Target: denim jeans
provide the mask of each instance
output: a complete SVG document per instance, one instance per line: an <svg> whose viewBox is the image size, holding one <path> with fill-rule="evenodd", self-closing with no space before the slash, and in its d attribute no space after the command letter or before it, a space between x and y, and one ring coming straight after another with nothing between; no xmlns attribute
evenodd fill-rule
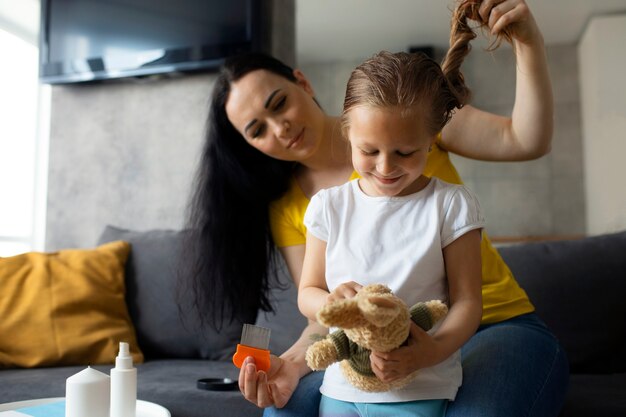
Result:
<svg viewBox="0 0 626 417"><path fill-rule="evenodd" d="M473 337L462 347L463 384L459 390L455 400L448 403L446 417L544 417L557 416L562 406L567 389L569 377L568 363L565 353L554 336L536 314L530 313L497 323L481 326ZM313 372L302 379L292 397L283 409L269 408L265 410L264 417L317 417L320 398L319 389L323 376L323 372Z"/></svg>
<svg viewBox="0 0 626 417"><path fill-rule="evenodd" d="M557 416L563 404L569 381L569 368L566 354L552 333L536 314L531 313L498 323L481 326L478 331L462 348L463 374L463 383L454 402L449 402L446 417L494 417L498 416L517 417L544 417Z"/></svg>

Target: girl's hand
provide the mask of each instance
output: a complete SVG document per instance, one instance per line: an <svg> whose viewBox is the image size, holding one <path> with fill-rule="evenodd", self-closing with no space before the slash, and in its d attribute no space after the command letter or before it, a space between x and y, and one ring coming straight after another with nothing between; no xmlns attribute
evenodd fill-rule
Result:
<svg viewBox="0 0 626 417"><path fill-rule="evenodd" d="M372 351L370 358L372 370L381 381L388 383L405 377L417 370L435 365L445 358L438 358L438 352L437 343L429 334L411 321L410 332L407 345L386 353Z"/></svg>
<svg viewBox="0 0 626 417"><path fill-rule="evenodd" d="M526 44L532 43L538 39L542 39L540 31L528 6L524 0L484 0L479 9L479 13L482 17L483 21L487 23L492 35L496 35L504 29L508 29L513 38L517 41Z"/></svg>
<svg viewBox="0 0 626 417"><path fill-rule="evenodd" d="M267 374L263 371L257 371L256 366L252 357L247 357L241 369L239 375L239 388L244 397L249 401L261 408L273 406L280 408L284 407L290 398L297 386L299 381L299 375L296 366L290 366L288 361L276 356L271 355L270 360L270 368Z"/></svg>
<svg viewBox="0 0 626 417"><path fill-rule="evenodd" d="M341 284L337 287L330 293L328 295L326 299L327 304L331 302L343 299L353 298L358 292L362 287L362 285L358 283L353 281L349 281Z"/></svg>

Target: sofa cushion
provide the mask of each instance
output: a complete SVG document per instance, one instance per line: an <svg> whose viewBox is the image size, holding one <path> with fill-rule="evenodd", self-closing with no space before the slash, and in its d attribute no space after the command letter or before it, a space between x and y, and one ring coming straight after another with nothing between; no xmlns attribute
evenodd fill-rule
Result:
<svg viewBox="0 0 626 417"><path fill-rule="evenodd" d="M91 249L69 249L51 253L29 253L0 259L0 347L0 367L31 367L114 363L120 341L129 342L135 363L143 361L143 356L138 347L135 334L124 299L124 266L130 250L128 243L119 241Z"/></svg>
<svg viewBox="0 0 626 417"><path fill-rule="evenodd" d="M499 248L500 253L510 267L519 283L527 292L539 315L556 334L568 354L572 372L589 374L626 372L626 303L624 299L626 292L626 231L576 240L533 243Z"/></svg>
<svg viewBox="0 0 626 417"><path fill-rule="evenodd" d="M131 318L135 326L139 344L147 358L182 358L227 359L231 357L241 336L242 323L237 321L225 325L218 331L202 325L192 308L194 304L190 293L177 294L177 273L179 258L185 232L169 230L132 231L111 226L107 226L100 238L100 242L123 240L131 243L131 252L126 267L127 302ZM254 323L257 311L251 311L248 323Z"/></svg>

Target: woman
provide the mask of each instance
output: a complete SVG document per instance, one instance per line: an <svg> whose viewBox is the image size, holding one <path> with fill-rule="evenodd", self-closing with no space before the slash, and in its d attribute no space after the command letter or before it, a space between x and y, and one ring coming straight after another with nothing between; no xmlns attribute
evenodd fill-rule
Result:
<svg viewBox="0 0 626 417"><path fill-rule="evenodd" d="M188 226L192 231L188 253L193 267L191 285L196 295L196 308L217 327L223 320L244 319L257 309L271 310L268 289L275 244L279 247L295 283L299 284L304 254L305 233L302 218L310 197L321 189L342 184L353 176L347 144L341 136L339 119L324 113L315 100L312 86L303 74L267 57L255 56L234 58L228 61L214 88L205 147L190 208ZM567 383L567 362L559 344L533 312L534 308L484 233L481 249L483 260L483 316L479 330L462 349L464 383L446 416L556 416L562 403ZM476 159L496 161L518 161L536 158L548 152L552 134L553 104L542 36L524 0L484 0L478 13L493 34L499 34L506 27L513 40L517 61L517 78L515 106L511 118L493 115L467 105L456 112L433 147L425 173L452 182L461 182L448 157L448 151ZM304 355L312 334L327 331L315 323L310 323L295 344L279 357L273 357L270 372L257 372L251 359L242 368L238 384L245 398L261 407L268 407L266 415L316 416L321 377L306 367ZM400 349L383 360L379 377L390 379L404 377L403 361L412 359ZM234 264L231 259L247 259Z"/></svg>

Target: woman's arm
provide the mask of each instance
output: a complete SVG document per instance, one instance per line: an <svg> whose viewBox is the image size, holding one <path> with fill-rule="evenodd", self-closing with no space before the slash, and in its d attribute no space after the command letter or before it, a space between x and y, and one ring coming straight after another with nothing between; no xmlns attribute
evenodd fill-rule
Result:
<svg viewBox="0 0 626 417"><path fill-rule="evenodd" d="M549 76L543 37L525 0L509 0L499 3L495 0L484 0L480 10L481 15L493 34L497 34L506 26L512 33L516 58L516 93L514 106L511 118L485 112L468 105L457 111L443 130L442 137L443 147L450 151L469 158L496 161L520 161L534 159L549 153L553 130L553 100L551 84Z"/></svg>
<svg viewBox="0 0 626 417"><path fill-rule="evenodd" d="M460 348L474 334L480 323L482 312L480 235L479 230L473 230L457 239L443 250L451 306L447 315L439 328L432 336L412 323L408 345L387 353L373 352L370 357L373 371L381 380L388 382L404 377L418 369L435 365L443 361Z"/></svg>

